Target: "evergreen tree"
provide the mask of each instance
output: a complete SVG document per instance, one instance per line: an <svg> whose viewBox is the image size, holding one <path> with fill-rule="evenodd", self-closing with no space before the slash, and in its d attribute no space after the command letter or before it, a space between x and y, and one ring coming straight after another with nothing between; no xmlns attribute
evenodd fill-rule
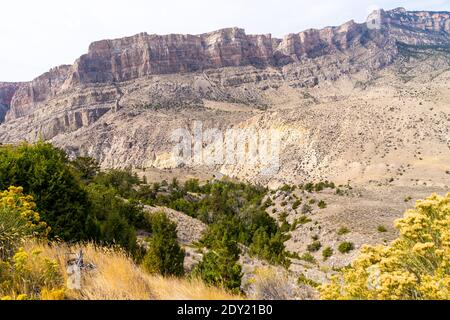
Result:
<svg viewBox="0 0 450 320"><path fill-rule="evenodd" d="M226 232L221 240L216 241L193 271L193 275L199 277L204 281L209 284L223 287L235 293L239 293L242 279L242 266L238 263L240 250L236 242L235 242Z"/></svg>
<svg viewBox="0 0 450 320"><path fill-rule="evenodd" d="M166 276L179 276L183 275L184 271L183 265L184 261L185 253L178 244L177 239L176 224L170 221L164 213L155 213L151 218L152 237L151 237L148 250L144 258L143 264L146 270L152 273L157 273Z"/></svg>
<svg viewBox="0 0 450 320"><path fill-rule="evenodd" d="M90 210L86 192L83 189L78 178L73 173L64 152L47 143L39 142L34 145L24 144L16 147L10 146L0 147L0 190L4 190L11 186L20 186L24 188L24 193L32 195L37 205L37 211L41 214L41 218L51 227L50 236L57 236L65 240L75 241L88 238L89 236L86 231L86 224Z"/></svg>

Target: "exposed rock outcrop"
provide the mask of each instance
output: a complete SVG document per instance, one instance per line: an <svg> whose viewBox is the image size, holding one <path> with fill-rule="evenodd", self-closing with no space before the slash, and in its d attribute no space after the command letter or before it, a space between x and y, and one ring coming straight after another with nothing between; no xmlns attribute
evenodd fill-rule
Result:
<svg viewBox="0 0 450 320"><path fill-rule="evenodd" d="M30 82L18 84L0 84L0 123L0 143L16 143L24 140L33 141L42 137L65 149L72 156L83 154L97 158L104 167L169 168L174 164L169 160L173 145L169 135L174 129L183 128L191 130L194 121L202 121L206 129L236 127L261 129L280 128L288 131L282 155L283 164L278 178L290 177L293 182L300 178L321 179L338 176L342 172L358 172L354 176L363 176L367 167L376 172L379 168L370 161L382 162L389 152L411 151L424 141L434 141L436 150L447 151L448 117L442 103L447 96L444 86L448 83L445 70L449 69L450 12L407 12L403 8L390 11L377 11L370 15L367 23L348 22L340 26L308 30L277 39L269 35L248 35L240 28L231 28L199 35L149 35L145 33L121 39L99 41L92 44L87 54L81 57L71 66L58 67ZM232 176L253 180L257 169L250 164L214 168ZM398 138L394 146L393 138L400 130L405 138ZM411 104L404 110L399 107L406 103ZM422 86L429 83L430 87L425 92ZM394 122L403 127L388 126ZM391 108L400 113L391 115Z"/></svg>
<svg viewBox="0 0 450 320"><path fill-rule="evenodd" d="M54 68L30 82L28 83L22 83L16 90L12 98L9 112L6 116L6 121L12 120L23 116L32 113L38 105L39 103L46 102L58 93L63 88L63 84L67 79L72 66L66 65Z"/></svg>
<svg viewBox="0 0 450 320"><path fill-rule="evenodd" d="M337 60L347 59L354 70L362 69L358 63L368 69L378 69L391 63L397 54L397 43L420 45L441 45L450 42L450 14L446 12L409 12L401 8L390 11L378 10L370 16L378 25L373 25L351 21L337 27L328 27L320 30L312 29L295 34L288 35L283 39L274 38L270 35L247 35L243 29L229 28L199 35L178 35L174 34L162 36L143 33L130 37L112 40L104 40L92 43L89 48L88 53L80 57L73 66L59 66L28 83L24 83L14 90L10 105L2 103L2 113L9 109L5 118L9 121L33 112L40 104L44 104L61 92L82 85L107 84L124 82L153 75L189 73L228 67L283 67L283 76L289 78L297 76L298 64L303 66L311 64L311 60L326 57ZM304 79L306 85L315 85L321 79L308 77ZM319 61L313 64L324 67ZM339 74L329 75L337 79ZM342 73L350 72L343 67ZM75 103L67 107L79 106Z"/></svg>
<svg viewBox="0 0 450 320"><path fill-rule="evenodd" d="M5 119L6 114L9 110L11 105L11 101L16 92L20 85L19 83L0 83L0 125Z"/></svg>

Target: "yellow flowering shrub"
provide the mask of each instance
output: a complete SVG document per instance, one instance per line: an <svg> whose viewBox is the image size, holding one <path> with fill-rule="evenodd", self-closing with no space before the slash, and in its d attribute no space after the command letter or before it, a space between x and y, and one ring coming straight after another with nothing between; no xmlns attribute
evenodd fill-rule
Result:
<svg viewBox="0 0 450 320"><path fill-rule="evenodd" d="M33 250L27 251L21 247L9 261L0 261L0 298L5 299L23 300L32 299L41 299L50 300L63 299L65 294L64 287L64 279L59 265L57 261L43 256L41 250Z"/></svg>
<svg viewBox="0 0 450 320"><path fill-rule="evenodd" d="M331 282L320 287L321 299L396 299L433 299L446 300L450 299L450 193L443 197L435 194L424 200L417 201L415 208L405 212L404 217L395 221L395 226L401 235L388 246L365 246L350 267L346 268L339 274L332 277Z"/></svg>
<svg viewBox="0 0 450 320"><path fill-rule="evenodd" d="M47 236L50 229L45 222L41 221L40 216L35 210L36 206L31 195L24 195L22 187L10 187L9 189L0 193L0 258L4 259L12 255L17 248L27 237L36 236Z"/></svg>

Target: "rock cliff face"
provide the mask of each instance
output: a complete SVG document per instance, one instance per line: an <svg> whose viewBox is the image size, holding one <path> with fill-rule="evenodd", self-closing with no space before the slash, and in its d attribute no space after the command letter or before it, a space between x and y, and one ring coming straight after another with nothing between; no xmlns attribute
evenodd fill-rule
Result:
<svg viewBox="0 0 450 320"><path fill-rule="evenodd" d="M447 83L443 72L449 68L450 12L407 12L403 8L390 11L377 11L370 15L366 23L347 22L341 26L307 30L278 39L268 35L248 35L240 28L231 28L199 35L151 35L144 33L121 39L99 41L90 45L89 50L72 65L57 67L30 82L16 84L0 83L0 143L16 143L23 140L32 141L42 137L66 149L72 155L84 154L97 158L104 167L172 167L168 157L171 151L170 131L177 128L191 128L194 121L199 120L209 127L223 129L232 126L302 128L309 134L313 142L304 144L299 151L299 139L294 133L284 153L286 161L280 177L297 175L326 178L324 168L339 167L332 159L342 160L342 155L350 149L348 144L367 143L378 137L376 155L390 147L384 145L382 133L390 130L395 137L397 129L390 128L367 137L367 126L380 126L395 119L384 112L389 104L398 105L409 84L411 92L421 91L414 86L430 82L431 89L424 94L416 115L404 114L411 142L417 140L415 120L422 124L421 130L434 137L439 132L436 144L446 140L441 135L448 132L445 122L445 108L440 105L446 94L442 86ZM252 168L236 166L222 169L227 174L252 179ZM429 107L435 110L442 109L435 119L419 110L429 100L435 101ZM323 168L318 165L313 166L314 161L322 161ZM378 105L381 100L387 105ZM405 150L399 145L396 150ZM419 99L411 94L411 99Z"/></svg>
<svg viewBox="0 0 450 320"><path fill-rule="evenodd" d="M192 72L215 68L251 65L259 65L264 66L272 63L273 57L273 42L270 35L262 36L247 36L243 29L231 28L197 36L191 35L172 35L160 36L143 33L132 37L114 40L107 40L96 42L90 46L88 54L81 57L74 65L73 80L80 83L119 82L154 74L162 74Z"/></svg>
<svg viewBox="0 0 450 320"><path fill-rule="evenodd" d="M0 83L0 124L4 121L6 114L9 110L11 105L11 101L16 92L20 85L19 83Z"/></svg>
<svg viewBox="0 0 450 320"><path fill-rule="evenodd" d="M39 104L49 100L61 91L70 89L80 85L108 84L128 81L153 75L199 72L212 69L251 66L260 68L269 67L281 68L290 64L307 64L310 60L326 56L334 57L344 54L352 61L364 55L361 61L370 68L378 69L392 62L397 53L397 42L414 45L437 45L448 44L450 40L450 14L446 12L408 12L401 8L390 11L378 10L368 18L374 20L376 26L350 21L338 27L328 27L320 30L312 29L302 32L288 35L282 39L273 38L269 35L247 35L243 29L231 28L200 35L150 35L143 33L130 37L120 39L99 41L91 44L87 54L82 56L71 66L61 66L53 69L32 81L18 86L11 86L14 90L0 91L0 95L11 99L11 92L15 93L8 104L2 102L2 114L9 110L3 117L7 121L32 113ZM317 84L317 79L306 79L306 85ZM293 75L287 74L288 79Z"/></svg>
<svg viewBox="0 0 450 320"><path fill-rule="evenodd" d="M48 72L42 75L30 82L21 84L17 87L10 102L10 109L6 116L5 120L7 121L15 119L33 112L38 104L42 102L45 102L50 99L60 91L69 74L72 66L61 66L52 69Z"/></svg>

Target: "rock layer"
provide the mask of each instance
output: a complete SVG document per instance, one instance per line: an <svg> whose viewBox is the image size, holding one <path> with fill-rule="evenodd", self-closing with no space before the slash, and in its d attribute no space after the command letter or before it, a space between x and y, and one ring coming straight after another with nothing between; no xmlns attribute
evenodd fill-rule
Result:
<svg viewBox="0 0 450 320"><path fill-rule="evenodd" d="M389 153L397 153L393 159L406 158L404 153L415 149L423 154L415 144L434 140L433 150L448 151L448 105L442 104L448 92L446 73L450 66L449 45L449 12L406 12L403 8L390 11L375 11L363 25L350 21L338 27L330 27L319 30L312 29L277 39L267 35L247 35L242 29L232 28L200 35L170 35L162 36L143 34L121 39L100 41L92 44L87 53L70 66L58 67L30 82L18 84L0 84L0 123L5 116L6 121L0 125L0 143L17 143L24 140L32 141L43 138L65 149L71 156L86 155L97 158L103 167L172 168L174 164L170 157L173 145L169 134L179 128L192 129L194 121L202 121L206 128L225 130L230 127L290 129L281 158L284 162L277 179L327 179L348 171L349 177L368 177L364 170L371 168L375 180L387 173L383 162ZM213 168L231 176L257 181L257 171L253 165ZM445 157L438 154L429 162L448 161ZM393 123L401 123L403 127L386 126ZM423 84L430 85L424 92ZM408 108L398 108L407 103Z"/></svg>
<svg viewBox="0 0 450 320"><path fill-rule="evenodd" d="M328 27L320 30L312 29L277 39L269 35L247 35L243 29L229 28L199 35L178 35L174 34L162 36L143 33L130 37L112 40L104 40L92 43L89 48L88 53L82 56L71 66L61 66L53 69L30 82L15 86L6 86L15 89L5 90L0 88L0 121L9 121L31 113L42 104L47 102L60 92L82 85L107 84L124 82L153 75L200 72L210 69L251 66L259 68L266 67L273 67L291 71L296 68L284 68L292 64L307 63L312 59L328 56L336 57L343 54L352 61L355 57L364 55L362 60L368 68L378 69L390 63L397 54L397 42L416 45L437 45L448 44L450 37L450 14L446 12L409 12L400 8L389 11L376 11L369 18L369 24L365 23L360 24L350 21L338 27ZM316 85L318 79L305 79L306 85ZM293 74L286 74L289 79ZM376 25L370 24L373 19ZM5 100L9 103L1 103Z"/></svg>

